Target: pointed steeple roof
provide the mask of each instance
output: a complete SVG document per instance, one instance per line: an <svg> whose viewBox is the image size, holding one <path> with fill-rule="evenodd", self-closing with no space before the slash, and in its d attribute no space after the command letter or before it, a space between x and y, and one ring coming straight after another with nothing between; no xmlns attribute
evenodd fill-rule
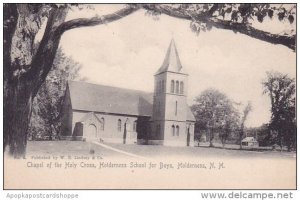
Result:
<svg viewBox="0 0 300 200"><path fill-rule="evenodd" d="M184 73L183 70L183 68L180 61L177 49L175 43L174 39L171 40L171 41L168 49L164 60L162 65L159 69L155 74L159 74L167 71L180 73Z"/></svg>

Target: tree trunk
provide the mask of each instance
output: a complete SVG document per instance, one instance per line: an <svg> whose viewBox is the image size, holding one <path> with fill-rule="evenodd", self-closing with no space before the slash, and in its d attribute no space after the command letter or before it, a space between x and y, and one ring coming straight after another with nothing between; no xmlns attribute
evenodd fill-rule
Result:
<svg viewBox="0 0 300 200"><path fill-rule="evenodd" d="M287 146L287 151L290 152L291 152L291 145L289 143Z"/></svg>
<svg viewBox="0 0 300 200"><path fill-rule="evenodd" d="M8 147L9 154L17 158L23 158L25 157L27 141L27 134L31 115L33 99L32 98L32 83L23 79L19 79L5 84L5 88L6 92L4 98L4 149Z"/></svg>
<svg viewBox="0 0 300 200"><path fill-rule="evenodd" d="M211 132L209 132L210 138L210 142L209 147L214 147L213 142L212 142L214 138L213 129L212 128L208 130Z"/></svg>
<svg viewBox="0 0 300 200"><path fill-rule="evenodd" d="M240 149L242 149L242 144L243 132L241 132L239 137Z"/></svg>
<svg viewBox="0 0 300 200"><path fill-rule="evenodd" d="M292 146L293 142L291 141L293 140L292 136L290 137L284 140L286 140L287 151L290 152L292 151L293 144Z"/></svg>
<svg viewBox="0 0 300 200"><path fill-rule="evenodd" d="M282 153L283 149L283 142L282 131L280 130L278 130L278 141L279 139L278 143L280 147L280 150ZM281 128L276 128L279 129Z"/></svg>
<svg viewBox="0 0 300 200"><path fill-rule="evenodd" d="M242 142L244 134L244 121L246 120L243 120L239 134L240 134L239 137L240 149L242 149Z"/></svg>
<svg viewBox="0 0 300 200"><path fill-rule="evenodd" d="M280 147L282 153L283 150L283 142L282 133L280 136Z"/></svg>

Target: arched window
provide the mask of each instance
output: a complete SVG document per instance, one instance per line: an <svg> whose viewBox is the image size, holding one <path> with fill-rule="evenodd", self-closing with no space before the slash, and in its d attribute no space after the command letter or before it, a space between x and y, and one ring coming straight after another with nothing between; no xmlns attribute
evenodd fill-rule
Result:
<svg viewBox="0 0 300 200"><path fill-rule="evenodd" d="M117 127L119 132L121 132L122 123L120 118L119 120L118 118L118 127Z"/></svg>
<svg viewBox="0 0 300 200"><path fill-rule="evenodd" d="M103 116L101 119L102 124L101 129L102 130L104 131L105 127L105 120Z"/></svg>
<svg viewBox="0 0 300 200"><path fill-rule="evenodd" d="M178 95L179 91L179 81L176 81L176 92Z"/></svg>
<svg viewBox="0 0 300 200"><path fill-rule="evenodd" d="M172 136L175 136L175 127L176 126L172 125L172 130L171 128L172 134Z"/></svg>
<svg viewBox="0 0 300 200"><path fill-rule="evenodd" d="M177 104L178 104L176 100L175 105L175 116L177 116Z"/></svg>
<svg viewBox="0 0 300 200"><path fill-rule="evenodd" d="M184 92L184 84L181 80L180 85L180 94L183 94Z"/></svg>
<svg viewBox="0 0 300 200"><path fill-rule="evenodd" d="M136 132L137 128L137 120L135 120L133 124L133 131Z"/></svg>
<svg viewBox="0 0 300 200"><path fill-rule="evenodd" d="M176 136L179 136L179 126L177 124L176 129Z"/></svg>
<svg viewBox="0 0 300 200"><path fill-rule="evenodd" d="M171 83L171 93L174 93L174 80L172 80Z"/></svg>

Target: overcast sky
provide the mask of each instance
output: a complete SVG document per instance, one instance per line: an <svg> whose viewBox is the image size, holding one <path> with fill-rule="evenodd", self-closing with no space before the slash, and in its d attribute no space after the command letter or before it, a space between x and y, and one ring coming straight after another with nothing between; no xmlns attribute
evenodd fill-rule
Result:
<svg viewBox="0 0 300 200"><path fill-rule="evenodd" d="M182 64L189 74L188 97L188 104L192 106L194 98L207 88L215 88L227 94L232 100L245 104L251 100L254 109L250 114L246 124L251 127L258 126L269 121L270 117L270 101L268 96L263 96L261 83L266 71L273 70L288 74L292 77L296 77L296 54L286 47L279 45L274 45L240 34L214 28L208 32L201 32L198 36L191 31L189 21L177 19L162 15L157 20L145 15L145 11L141 10L129 16L115 22L99 26L76 29L67 32L63 35L60 45L66 54L82 64L81 76L88 78L88 82L152 92L154 87L154 79L153 75L162 63L171 39L174 38ZM92 16L96 13L101 14L109 13L118 7L102 6L93 10L69 13L68 19L80 16ZM280 23L268 20L263 24L257 24L260 28L278 33L292 26L288 23Z"/></svg>

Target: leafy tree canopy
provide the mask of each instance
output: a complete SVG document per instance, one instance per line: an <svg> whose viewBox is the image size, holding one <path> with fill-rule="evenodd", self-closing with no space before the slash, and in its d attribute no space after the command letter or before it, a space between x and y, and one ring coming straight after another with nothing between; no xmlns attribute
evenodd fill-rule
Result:
<svg viewBox="0 0 300 200"><path fill-rule="evenodd" d="M281 146L286 145L290 151L290 149L295 146L296 142L296 103L295 88L296 90L295 79L288 77L288 75L277 72L272 71L267 73L267 77L262 83L264 89L263 93L269 95L271 103L271 110L272 116L271 114L270 128L275 134L275 143Z"/></svg>
<svg viewBox="0 0 300 200"><path fill-rule="evenodd" d="M222 141L224 141L235 128L236 130L239 125L239 114L237 110L234 106L234 102L229 99L225 94L215 89L207 89L200 94L195 100L196 103L192 106L192 110L195 116L196 120L196 130L198 133L201 129L205 129L210 131L210 140L211 144L214 137L214 131L218 130L220 131Z"/></svg>
<svg viewBox="0 0 300 200"><path fill-rule="evenodd" d="M61 124L61 110L62 106L67 83L68 80L85 80L79 77L79 73L81 66L79 63L74 61L71 57L67 57L63 52L60 47L57 51L56 56L53 63L53 66L46 79L39 90L36 97L34 98L31 118L29 130L29 137L34 140L36 138L41 137L38 139L49 136L49 139L53 139L59 135Z"/></svg>
<svg viewBox="0 0 300 200"><path fill-rule="evenodd" d="M152 5L144 5L143 7L146 9L156 17L160 14L166 14L173 17L190 20L192 30L199 34L202 31L208 31L212 29L212 27L230 30L244 34L254 38L275 44L281 44L295 50L295 45L296 33L295 29L296 9L296 4L240 4L229 4L174 4ZM257 22L262 23L267 18L273 19L276 18L280 21L287 21L295 26L282 34L276 34L254 28L253 24Z"/></svg>

